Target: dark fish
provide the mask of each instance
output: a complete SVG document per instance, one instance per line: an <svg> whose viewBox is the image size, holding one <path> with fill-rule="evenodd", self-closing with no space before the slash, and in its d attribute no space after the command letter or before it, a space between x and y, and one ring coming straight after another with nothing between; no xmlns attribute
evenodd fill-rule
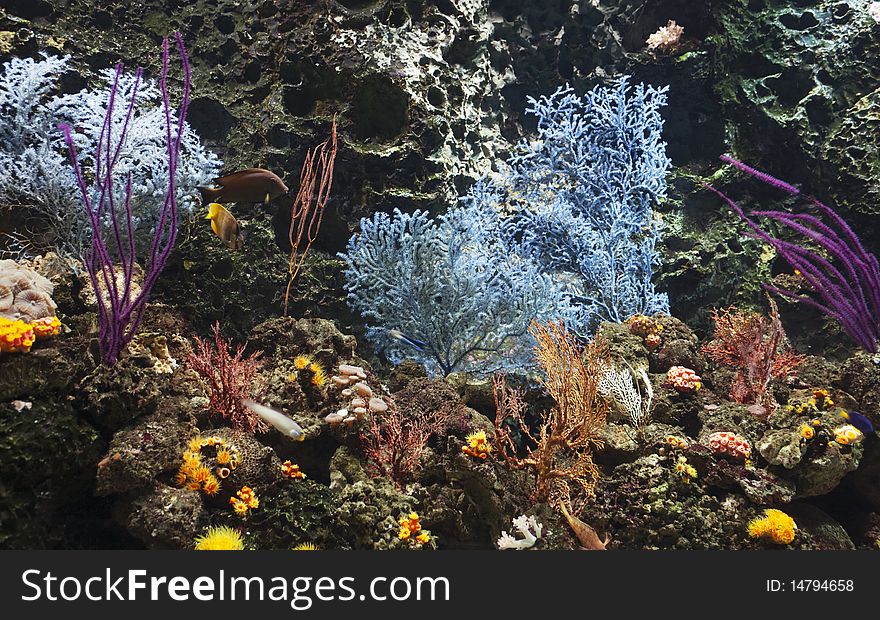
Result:
<svg viewBox="0 0 880 620"><path fill-rule="evenodd" d="M288 188L280 178L271 171L259 168L252 168L239 171L223 177L215 179L215 184L220 187L199 186L203 204L222 202L234 202L255 203L268 202L288 193Z"/></svg>
<svg viewBox="0 0 880 620"><path fill-rule="evenodd" d="M849 422L866 436L873 434L875 429L870 420L864 415L856 411L841 411L841 416Z"/></svg>
<svg viewBox="0 0 880 620"><path fill-rule="evenodd" d="M422 341L409 337L397 330L392 329L388 331L388 335L392 338L399 340L412 347L422 352L427 345Z"/></svg>
<svg viewBox="0 0 880 620"><path fill-rule="evenodd" d="M205 218L211 221L211 227L216 236L221 239L226 246L231 249L236 250L241 248L243 239L237 220L230 212L221 205L217 203L212 203L208 205L208 212Z"/></svg>

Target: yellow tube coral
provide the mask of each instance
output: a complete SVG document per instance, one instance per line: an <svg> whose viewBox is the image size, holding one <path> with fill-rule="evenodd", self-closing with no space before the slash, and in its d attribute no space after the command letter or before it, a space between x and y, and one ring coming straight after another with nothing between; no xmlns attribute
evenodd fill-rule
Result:
<svg viewBox="0 0 880 620"><path fill-rule="evenodd" d="M775 509L766 509L764 517L758 517L749 522L748 527L748 533L750 537L768 540L776 544L789 544L794 540L797 528L797 525L791 517L782 511Z"/></svg>
<svg viewBox="0 0 880 620"><path fill-rule="evenodd" d="M29 352L36 338L36 335L32 326L21 320L11 320L0 316L0 352Z"/></svg>
<svg viewBox="0 0 880 620"><path fill-rule="evenodd" d="M236 530L227 526L220 526L218 527L210 527L205 535L196 537L194 550L243 550L244 546L241 534Z"/></svg>

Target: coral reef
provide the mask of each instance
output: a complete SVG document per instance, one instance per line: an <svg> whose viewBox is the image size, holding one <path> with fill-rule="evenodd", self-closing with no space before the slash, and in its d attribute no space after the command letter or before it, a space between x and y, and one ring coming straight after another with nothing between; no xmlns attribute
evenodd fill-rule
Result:
<svg viewBox="0 0 880 620"><path fill-rule="evenodd" d="M44 0L5 3L0 16L0 323L0 548L293 549L869 549L880 541L880 361L876 353L877 155L879 31L875 3L859 1L687 3L680 0L596 0L574 3L450 0L189 2ZM217 175L257 166L275 171L291 192L265 203L226 205L240 225L241 244L230 250L195 215L196 185ZM165 90L191 85L188 114L163 114L160 41L179 31L191 56L188 75L167 74ZM124 310L135 297L142 301L116 353L108 357L108 306ZM134 78L118 75L111 136L97 151L117 63L146 65L135 97ZM102 215L90 226L57 122L67 122L89 201ZM91 247L95 230L108 251L95 283L71 255ZM129 130L110 184L105 161L125 125L129 99L135 99ZM765 286L812 297L832 313L765 293ZM176 223L160 217L172 184L179 211ZM168 174L168 138L181 149L173 185ZM744 205L733 214L706 184ZM131 236L140 255L164 260L137 265L129 253ZM769 216L766 235L744 224L762 214ZM257 410L277 413L281 431ZM743 181L743 171L771 184Z"/></svg>

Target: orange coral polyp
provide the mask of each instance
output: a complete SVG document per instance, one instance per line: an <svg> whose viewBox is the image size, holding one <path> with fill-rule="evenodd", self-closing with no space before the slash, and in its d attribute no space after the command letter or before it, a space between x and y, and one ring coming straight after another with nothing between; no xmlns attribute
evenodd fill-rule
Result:
<svg viewBox="0 0 880 620"><path fill-rule="evenodd" d="M41 338L54 336L60 333L61 329L61 321L55 316L48 316L36 320L31 323L31 326L37 338Z"/></svg>
<svg viewBox="0 0 880 620"><path fill-rule="evenodd" d="M36 338L36 335L32 326L20 320L11 320L0 316L0 352L29 352Z"/></svg>
<svg viewBox="0 0 880 620"><path fill-rule="evenodd" d="M696 374L694 370L681 366L672 366L667 373L667 380L670 385L680 393L692 393L698 391L702 386L701 377Z"/></svg>

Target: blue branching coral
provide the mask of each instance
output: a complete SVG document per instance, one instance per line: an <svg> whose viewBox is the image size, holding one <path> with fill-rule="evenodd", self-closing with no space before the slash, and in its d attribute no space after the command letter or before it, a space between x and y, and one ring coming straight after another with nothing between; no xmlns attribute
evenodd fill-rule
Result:
<svg viewBox="0 0 880 620"><path fill-rule="evenodd" d="M68 70L69 57L46 56L41 59L15 58L6 63L0 72L0 200L25 204L37 215L45 232L41 237L27 240L41 248L49 246L65 254L78 256L91 245L91 228L80 201L80 194L58 123L64 123L74 128L73 139L80 155L79 166L92 169L95 164L92 158L103 130L109 95L116 77L114 69L102 71L103 87L65 95L57 95L59 78ZM134 232L139 241L150 239L160 213L168 183L166 127L159 86L153 81L141 79L136 94L136 105L115 166L115 172L119 181L114 197L119 205L123 204L125 179L131 173L131 202ZM186 190L215 177L221 164L217 157L203 147L198 136L185 123L182 130L181 155L176 176L180 209L186 214L197 202ZM115 148L127 115L127 106L116 106L110 132ZM117 87L118 95L126 101L134 94L134 76L123 75ZM105 226L110 227L110 215L105 213ZM176 128L176 118L172 116L170 124ZM98 195L90 196L97 203Z"/></svg>
<svg viewBox="0 0 880 620"><path fill-rule="evenodd" d="M373 324L368 334L393 362L409 355L444 374L457 370L480 373L530 366L531 356L528 328L530 320L561 320L580 336L589 336L601 320L621 322L634 315L668 312L667 295L655 291L651 280L661 226L652 206L665 195L665 177L670 165L661 136L665 90L639 84L631 87L625 77L612 87L599 87L579 98L568 86L550 96L531 100L530 112L538 116L538 141L521 143L508 163L510 169L499 179L479 181L455 208L433 221L425 212L382 214L361 221L361 232L351 239L346 255L346 288L351 305Z"/></svg>
<svg viewBox="0 0 880 620"><path fill-rule="evenodd" d="M408 356L424 363L430 372L446 374L458 370L487 375L495 370L519 368L529 365L532 355L528 326L532 318L544 319L557 316L560 309L568 306L564 292L548 277L540 273L535 264L510 253L504 245L487 234L492 224L475 217L476 212L456 207L435 220L421 210L409 215L396 209L393 214L379 213L361 221L361 231L350 239L346 253L341 255L347 263L345 284L350 304L372 324L367 336L395 363ZM392 337L397 331L405 335L405 340Z"/></svg>
<svg viewBox="0 0 880 620"><path fill-rule="evenodd" d="M550 96L532 99L528 111L538 117L538 140L522 142L508 162L511 169L500 179L478 183L463 200L473 210L502 213L499 231L512 252L536 261L543 272L551 275L581 308L579 320L568 327L586 337L601 320L621 322L636 314L668 313L668 297L655 291L651 278L658 256L655 247L662 229L652 206L665 197L667 172L671 166L661 134L663 125L660 109L666 104L666 88L631 85L626 76L610 87L598 87L579 98L567 85Z"/></svg>

